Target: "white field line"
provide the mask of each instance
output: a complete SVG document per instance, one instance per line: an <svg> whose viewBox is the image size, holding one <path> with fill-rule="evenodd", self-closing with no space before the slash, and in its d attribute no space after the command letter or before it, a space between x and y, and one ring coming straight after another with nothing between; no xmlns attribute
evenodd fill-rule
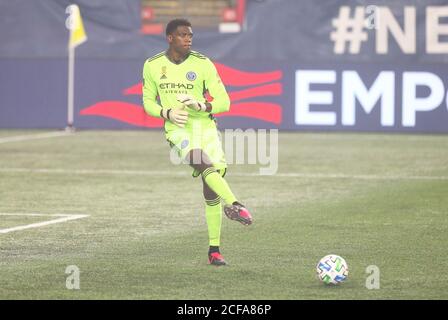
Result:
<svg viewBox="0 0 448 320"><path fill-rule="evenodd" d="M0 144L4 143L15 142L32 140L49 138L56 137L71 135L73 134L70 132L46 132L48 133L44 133L25 135L6 137L0 138Z"/></svg>
<svg viewBox="0 0 448 320"><path fill-rule="evenodd" d="M60 223L72 220L88 217L88 215L80 214L49 214L27 213L0 213L0 216L42 216L55 217L59 217L59 218L46 221L13 227L4 229L0 229L0 234L5 234L10 232L34 228L45 226L53 224Z"/></svg>
<svg viewBox="0 0 448 320"><path fill-rule="evenodd" d="M384 175L350 174L328 173L278 173L274 175L269 175L263 176L258 173L233 173L230 175L237 177L262 177L271 178L280 177L303 178L328 179L348 179L371 180L448 180L448 176L429 176L407 175ZM129 170L102 170L80 169L56 169L38 168L34 169L20 168L0 168L0 173L32 173L55 174L80 175L121 175L144 176L179 176L192 175L189 171L176 172L170 171Z"/></svg>

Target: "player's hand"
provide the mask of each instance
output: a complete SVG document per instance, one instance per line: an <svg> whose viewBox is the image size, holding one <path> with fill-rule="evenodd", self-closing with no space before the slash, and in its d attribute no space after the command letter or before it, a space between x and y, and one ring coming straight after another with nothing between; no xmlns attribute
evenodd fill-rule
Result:
<svg viewBox="0 0 448 320"><path fill-rule="evenodd" d="M181 109L177 108L171 108L169 109L162 109L161 113L162 117L169 120L173 123L179 127L184 128L188 120L188 112L182 108Z"/></svg>
<svg viewBox="0 0 448 320"><path fill-rule="evenodd" d="M169 114L169 120L179 127L183 128L187 122L188 118L188 113L186 110L182 109L173 108Z"/></svg>
<svg viewBox="0 0 448 320"><path fill-rule="evenodd" d="M206 104L203 102L197 101L193 96L186 94L181 94L177 95L177 100L182 103L186 106L196 111L200 111L205 112L207 108Z"/></svg>

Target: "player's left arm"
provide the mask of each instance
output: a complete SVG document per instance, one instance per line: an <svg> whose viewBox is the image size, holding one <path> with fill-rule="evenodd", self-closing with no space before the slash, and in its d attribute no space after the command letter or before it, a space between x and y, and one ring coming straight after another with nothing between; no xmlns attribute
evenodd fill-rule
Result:
<svg viewBox="0 0 448 320"><path fill-rule="evenodd" d="M201 112L206 112L214 114L229 111L230 105L230 99L227 93L224 85L213 63L208 59L206 59L203 66L204 78L204 90L207 90L209 94L213 97L213 101L209 102L204 100L201 101L190 94L177 94L177 100L193 110Z"/></svg>
<svg viewBox="0 0 448 320"><path fill-rule="evenodd" d="M206 112L214 114L229 111L230 107L230 99L225 87L220 77L214 64L208 59L206 59L206 69L205 88L213 98L213 102L206 102Z"/></svg>

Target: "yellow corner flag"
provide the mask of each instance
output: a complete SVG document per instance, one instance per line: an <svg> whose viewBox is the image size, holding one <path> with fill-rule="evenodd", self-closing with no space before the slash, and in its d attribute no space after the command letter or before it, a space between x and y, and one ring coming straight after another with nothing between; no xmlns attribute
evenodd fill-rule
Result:
<svg viewBox="0 0 448 320"><path fill-rule="evenodd" d="M67 7L67 11L70 15L69 17L68 26L70 30L69 48L74 48L87 40L87 35L86 35L82 19L78 5L71 5Z"/></svg>
<svg viewBox="0 0 448 320"><path fill-rule="evenodd" d="M69 16L66 21L66 26L70 31L70 37L68 45L68 101L67 105L68 111L67 126L66 130L73 131L74 115L74 82L75 60L75 47L76 47L86 41L87 39L79 8L77 5L70 5L66 8L66 12Z"/></svg>

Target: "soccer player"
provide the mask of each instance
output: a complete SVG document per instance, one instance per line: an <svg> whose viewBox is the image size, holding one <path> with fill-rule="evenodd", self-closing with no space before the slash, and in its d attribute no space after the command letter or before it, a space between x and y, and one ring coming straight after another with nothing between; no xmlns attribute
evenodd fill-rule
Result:
<svg viewBox="0 0 448 320"><path fill-rule="evenodd" d="M221 201L224 201L224 211L227 217L249 226L253 220L251 214L237 199L224 178L227 166L219 138L214 114L228 111L230 107L230 99L213 63L206 56L191 50L193 34L191 24L187 19L176 19L169 22L166 27L166 38L169 45L167 51L157 54L145 61L143 69L143 102L146 112L155 117L159 117L165 120L164 126L167 140L181 158L193 168L193 178L201 175L203 184L203 195L205 199L205 210L209 239L209 250L208 255L209 263L213 265L226 265L225 261L219 250L220 243L222 208ZM212 102L206 101L205 96L206 91L213 98Z"/></svg>

